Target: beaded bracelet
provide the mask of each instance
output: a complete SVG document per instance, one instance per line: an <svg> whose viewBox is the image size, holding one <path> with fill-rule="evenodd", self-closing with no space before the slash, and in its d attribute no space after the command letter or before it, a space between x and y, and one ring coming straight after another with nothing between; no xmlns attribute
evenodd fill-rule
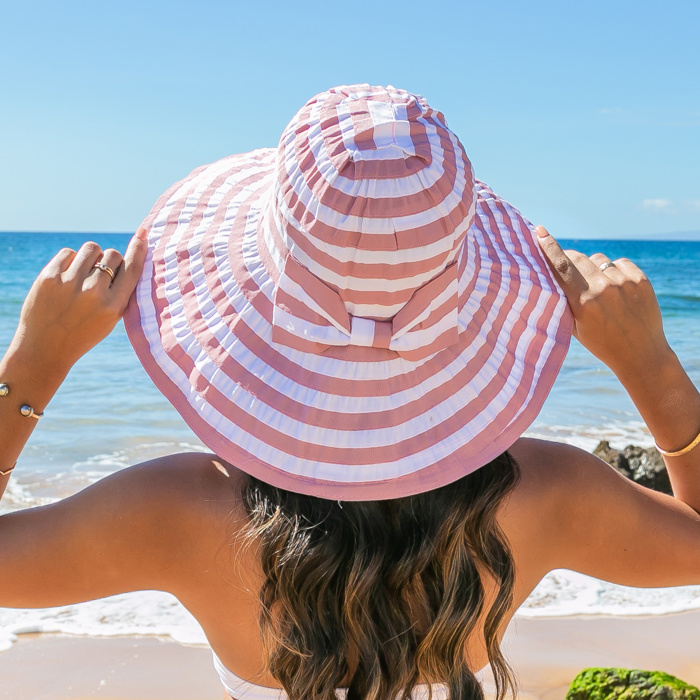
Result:
<svg viewBox="0 0 700 700"><path fill-rule="evenodd" d="M20 414L25 417L39 419L44 416L44 412L39 413L35 412L34 408L28 404L22 404L19 409ZM4 397L8 396L10 392L10 386L6 383L0 383L0 397Z"/></svg>
<svg viewBox="0 0 700 700"><path fill-rule="evenodd" d="M700 444L700 432L692 442L685 447L677 451L666 451L661 448L655 443L656 448L663 456L668 457L676 457L681 456L686 454Z"/></svg>

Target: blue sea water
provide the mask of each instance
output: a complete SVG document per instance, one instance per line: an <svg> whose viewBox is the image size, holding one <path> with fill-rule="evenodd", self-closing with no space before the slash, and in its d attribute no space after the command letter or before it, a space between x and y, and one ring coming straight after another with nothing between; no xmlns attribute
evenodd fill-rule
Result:
<svg viewBox="0 0 700 700"><path fill-rule="evenodd" d="M52 401L23 454L3 506L4 510L41 504L72 493L99 478L129 464L172 452L204 448L150 381L135 356L121 323L108 338L80 361ZM653 443L634 407L613 375L574 340L566 361L541 412L527 434L561 440L591 449L604 437L620 448L631 442L647 445ZM646 272L657 292L669 340L696 384L700 381L700 242L605 240L563 241L561 245L590 254L601 251L611 258L628 257ZM185 641L203 642L201 631L185 610L165 594L143 593L46 611L0 611L0 646L10 643L13 632L45 630L87 634L163 633ZM520 612L526 615L589 613L637 614L700 607L700 588L641 591L614 586L565 571L548 575ZM130 237L118 234L0 233L0 349L4 350L12 338L24 298L40 269L62 247L78 248L86 239L124 251Z"/></svg>

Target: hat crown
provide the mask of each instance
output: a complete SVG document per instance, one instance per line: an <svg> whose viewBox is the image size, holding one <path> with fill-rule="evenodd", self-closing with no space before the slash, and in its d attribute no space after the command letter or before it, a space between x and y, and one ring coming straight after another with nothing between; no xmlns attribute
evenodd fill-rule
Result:
<svg viewBox="0 0 700 700"><path fill-rule="evenodd" d="M460 142L446 125L443 115L431 108L423 97L393 88L359 85L334 88L312 98L294 117L282 135L277 155L277 180L270 214L286 250L304 267L338 293L352 316L392 319L417 290L454 262L474 214L475 197L473 171Z"/></svg>
<svg viewBox="0 0 700 700"><path fill-rule="evenodd" d="M321 103L321 129L332 146L329 154L339 172L349 169L344 175L353 179L362 179L363 166L354 164L372 161L397 161L398 176L407 176L431 164L430 148L425 138L418 138L418 133L411 134L411 125L421 118L430 118L434 112L421 97L391 88L371 88L367 86L355 86L359 88L335 89L329 91L329 97ZM366 178L387 177L381 166L372 168L364 166ZM439 114L440 121L444 124L444 118Z"/></svg>

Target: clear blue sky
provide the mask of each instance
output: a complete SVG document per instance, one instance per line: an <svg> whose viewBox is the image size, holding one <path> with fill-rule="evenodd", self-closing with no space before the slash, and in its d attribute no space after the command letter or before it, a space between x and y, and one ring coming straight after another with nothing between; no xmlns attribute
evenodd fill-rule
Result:
<svg viewBox="0 0 700 700"><path fill-rule="evenodd" d="M389 2L357 0L351 3L179 0L62 1L20 0L3 4L0 63L0 230L133 231L163 190L197 166L231 153L275 145L286 122L311 95L333 85L358 82L393 85L424 94L462 139L478 177L560 237L626 237L680 231L700 231L700 4L697 0L556 2L539 0Z"/></svg>

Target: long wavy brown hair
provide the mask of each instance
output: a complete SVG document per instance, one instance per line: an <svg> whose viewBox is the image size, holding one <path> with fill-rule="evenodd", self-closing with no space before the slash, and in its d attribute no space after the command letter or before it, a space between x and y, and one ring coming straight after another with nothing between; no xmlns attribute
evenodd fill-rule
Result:
<svg viewBox="0 0 700 700"><path fill-rule="evenodd" d="M269 669L292 700L336 700L335 688L348 686L348 700L408 700L415 685L429 681L447 684L450 700L481 700L483 689L466 663L466 645L486 604L481 571L486 571L496 583L497 594L485 618L484 637L499 700L510 690L516 694L516 681L499 648L497 634L500 623L512 603L515 569L508 543L495 518L500 504L517 484L520 474L517 463L507 451L488 465L447 486L415 496L383 501L339 502L284 491L248 476L243 498L249 516L245 537L260 551L264 581L260 594L260 626Z"/></svg>

